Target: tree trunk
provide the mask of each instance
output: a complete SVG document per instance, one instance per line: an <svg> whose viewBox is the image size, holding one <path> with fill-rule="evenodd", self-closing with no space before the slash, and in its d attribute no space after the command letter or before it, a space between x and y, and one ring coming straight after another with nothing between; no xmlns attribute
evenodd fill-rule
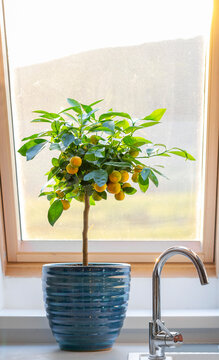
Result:
<svg viewBox="0 0 219 360"><path fill-rule="evenodd" d="M82 235L83 239L83 265L86 266L88 265L88 218L90 206L89 197L89 196L86 191L85 194L85 202L83 216L83 231Z"/></svg>

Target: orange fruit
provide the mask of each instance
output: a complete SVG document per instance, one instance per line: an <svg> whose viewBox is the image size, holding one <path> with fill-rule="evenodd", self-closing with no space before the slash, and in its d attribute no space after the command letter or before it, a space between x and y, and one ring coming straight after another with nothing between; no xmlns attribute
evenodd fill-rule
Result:
<svg viewBox="0 0 219 360"><path fill-rule="evenodd" d="M142 171L143 167L142 165L138 164L134 169L135 172L140 173Z"/></svg>
<svg viewBox="0 0 219 360"><path fill-rule="evenodd" d="M121 185L119 183L115 183L109 182L107 186L107 191L113 194L118 194L121 190Z"/></svg>
<svg viewBox="0 0 219 360"><path fill-rule="evenodd" d="M70 204L68 200L61 200L61 201L63 205L63 210L68 210L70 208Z"/></svg>
<svg viewBox="0 0 219 360"><path fill-rule="evenodd" d="M98 140L96 135L92 135L90 138L90 142L95 145L98 143Z"/></svg>
<svg viewBox="0 0 219 360"><path fill-rule="evenodd" d="M96 191L98 192L102 192L106 189L107 185L105 184L102 186L101 187L99 186L95 183L93 186Z"/></svg>
<svg viewBox="0 0 219 360"><path fill-rule="evenodd" d="M66 171L70 174L76 174L78 171L78 167L74 167L70 164L69 163L66 167Z"/></svg>
<svg viewBox="0 0 219 360"><path fill-rule="evenodd" d="M129 175L127 171L123 170L120 171L121 177L121 182L124 182L128 181L129 177Z"/></svg>
<svg viewBox="0 0 219 360"><path fill-rule="evenodd" d="M102 197L98 194L95 192L92 194L92 198L96 201L98 201L102 200Z"/></svg>
<svg viewBox="0 0 219 360"><path fill-rule="evenodd" d="M122 186L122 188L132 187L130 183L124 183Z"/></svg>
<svg viewBox="0 0 219 360"><path fill-rule="evenodd" d="M125 196L125 195L123 191L118 192L120 193L114 195L115 199L118 200L124 200Z"/></svg>
<svg viewBox="0 0 219 360"><path fill-rule="evenodd" d="M137 150L133 149L129 151L130 156L134 157L134 158L138 156L139 154L139 150Z"/></svg>
<svg viewBox="0 0 219 360"><path fill-rule="evenodd" d="M117 183L121 180L122 176L120 172L115 170L109 175L109 180L113 183Z"/></svg>
<svg viewBox="0 0 219 360"><path fill-rule="evenodd" d="M132 181L135 183L139 182L138 181L139 174L136 172L132 175Z"/></svg>
<svg viewBox="0 0 219 360"><path fill-rule="evenodd" d="M58 197L59 198L63 198L65 196L64 192L59 189L59 190L56 191L56 193Z"/></svg>
<svg viewBox="0 0 219 360"><path fill-rule="evenodd" d="M78 156L75 156L70 159L70 163L72 167L80 167L82 163L82 159Z"/></svg>

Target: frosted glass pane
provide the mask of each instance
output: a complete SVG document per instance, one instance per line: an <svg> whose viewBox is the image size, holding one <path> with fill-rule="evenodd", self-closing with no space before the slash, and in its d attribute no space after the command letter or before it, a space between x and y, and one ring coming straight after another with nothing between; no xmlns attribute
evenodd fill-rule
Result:
<svg viewBox="0 0 219 360"><path fill-rule="evenodd" d="M195 156L196 162L187 162L180 158L156 159L155 164L167 165L164 172L170 180L161 179L158 190L152 186L147 194L139 193L120 202L115 201L113 195L91 208L89 238L95 240L200 240L201 205L202 155L204 115L205 72L212 7L212 1L206 0L177 1L173 0L129 0L95 1L85 0L7 0L5 4L6 28L12 98L13 120L16 150L20 147L22 138L47 127L47 125L29 124L33 117L32 110L41 109L57 112L66 107L66 98L72 97L86 104L102 98L106 100L100 105L102 111L112 108L116 111L125 111L136 117L150 114L154 109L166 107L167 111L160 125L145 130L147 137L155 143L164 143L169 147L178 146L187 150ZM64 213L53 229L47 221L48 201L38 197L39 190L46 181L45 174L50 166L49 159L56 154L42 152L34 160L27 163L20 155L16 156L21 223L23 240L44 239L81 239L83 204L73 201L70 210Z"/></svg>

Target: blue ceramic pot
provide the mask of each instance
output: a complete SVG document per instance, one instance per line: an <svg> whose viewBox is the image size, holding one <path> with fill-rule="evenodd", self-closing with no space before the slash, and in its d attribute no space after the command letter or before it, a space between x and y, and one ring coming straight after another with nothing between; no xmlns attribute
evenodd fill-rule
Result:
<svg viewBox="0 0 219 360"><path fill-rule="evenodd" d="M130 265L126 264L100 264L96 263L85 266L73 263L64 263L62 264L49 264L43 266L43 275L42 275L44 299L49 324L55 338L62 350L79 351L84 351L105 350L111 348L119 334L125 318L129 298L130 278Z"/></svg>

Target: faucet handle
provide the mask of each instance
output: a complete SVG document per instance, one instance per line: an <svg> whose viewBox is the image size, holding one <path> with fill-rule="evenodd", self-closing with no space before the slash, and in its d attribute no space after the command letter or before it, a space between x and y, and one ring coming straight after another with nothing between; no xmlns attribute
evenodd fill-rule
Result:
<svg viewBox="0 0 219 360"><path fill-rule="evenodd" d="M171 347L173 346L174 347L183 343L183 338L182 334L181 334L177 332L170 332L169 330L159 318L158 320L157 318L156 323L159 327L161 331L162 331L166 334L165 339L165 345Z"/></svg>
<svg viewBox="0 0 219 360"><path fill-rule="evenodd" d="M164 331L167 335L171 337L173 336L171 332L169 330L164 324L164 322L162 322L159 318L158 320L157 318L156 323L162 331Z"/></svg>

